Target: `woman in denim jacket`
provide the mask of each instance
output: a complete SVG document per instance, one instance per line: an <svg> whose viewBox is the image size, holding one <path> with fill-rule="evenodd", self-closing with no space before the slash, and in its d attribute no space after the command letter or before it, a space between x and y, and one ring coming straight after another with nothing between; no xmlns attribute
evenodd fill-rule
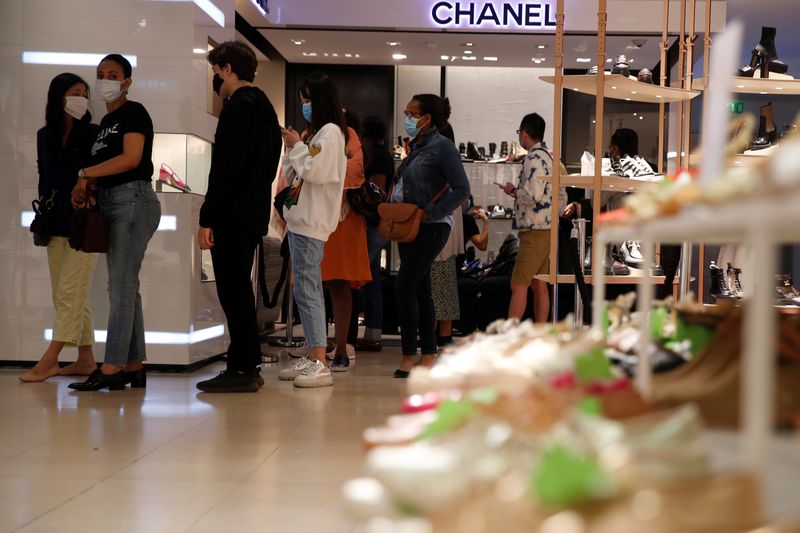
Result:
<svg viewBox="0 0 800 533"><path fill-rule="evenodd" d="M412 140L410 153L399 168L390 201L412 203L425 210L425 217L415 241L398 244L401 263L395 285L402 339L402 363L393 376L406 379L413 366L417 350L417 335L421 340L422 365L433 366L436 356L435 315L431 292L430 272L433 262L447 241L453 222L452 213L470 195L470 186L460 158L460 154L454 143L440 134L440 129L446 127L450 110L447 101L433 94L420 94L413 97L406 107L404 126Z"/></svg>

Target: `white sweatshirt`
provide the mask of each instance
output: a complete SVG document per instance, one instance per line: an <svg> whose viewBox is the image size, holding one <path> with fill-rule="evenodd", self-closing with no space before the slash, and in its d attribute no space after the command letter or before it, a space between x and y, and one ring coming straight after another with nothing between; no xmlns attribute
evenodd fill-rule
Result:
<svg viewBox="0 0 800 533"><path fill-rule="evenodd" d="M322 127L318 133L307 143L297 143L283 158L283 172L290 186L297 186L302 178L302 187L296 205L283 207L288 231L325 242L338 225L340 216L347 161L344 135L337 125L329 123Z"/></svg>

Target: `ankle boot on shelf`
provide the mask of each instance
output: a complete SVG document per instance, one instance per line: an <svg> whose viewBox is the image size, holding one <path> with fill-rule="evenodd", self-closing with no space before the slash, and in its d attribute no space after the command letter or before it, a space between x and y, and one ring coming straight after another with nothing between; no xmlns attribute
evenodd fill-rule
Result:
<svg viewBox="0 0 800 533"><path fill-rule="evenodd" d="M654 83L653 78L652 72L646 68L642 68L638 73L637 80L644 83L652 84Z"/></svg>
<svg viewBox="0 0 800 533"><path fill-rule="evenodd" d="M467 147L466 155L468 159L471 159L475 161L479 161L483 159L481 157L475 142L468 142Z"/></svg>
<svg viewBox="0 0 800 533"><path fill-rule="evenodd" d="M753 141L751 150L759 150L767 148L773 145L777 139L777 128L774 120L774 116L772 102L767 103L769 104L760 107L760 123L758 132L755 140Z"/></svg>
<svg viewBox="0 0 800 533"><path fill-rule="evenodd" d="M777 74L785 74L788 70L788 65L777 59L777 54L775 43L776 28L770 27L762 27L762 32L760 42L753 50L750 65L740 68L737 74L743 77L753 77L756 71L760 69L760 78L769 78L769 72L773 72Z"/></svg>
<svg viewBox="0 0 800 533"><path fill-rule="evenodd" d="M625 55L619 55L615 60L614 65L611 71L612 74L619 74L627 77L630 75L629 62Z"/></svg>
<svg viewBox="0 0 800 533"><path fill-rule="evenodd" d="M715 261L711 261L710 268L711 280L710 293L713 300L726 299L736 299L736 295L732 294L725 280L725 274L722 268L716 265Z"/></svg>
<svg viewBox="0 0 800 533"><path fill-rule="evenodd" d="M506 141L502 141L500 147L500 156L503 157L507 157L509 154L508 142Z"/></svg>
<svg viewBox="0 0 800 533"><path fill-rule="evenodd" d="M726 272L726 283L732 295L739 299L743 298L743 293L740 276L741 272L741 269L732 266L732 264L728 261Z"/></svg>
<svg viewBox="0 0 800 533"><path fill-rule="evenodd" d="M493 142L489 142L489 158L494 159L496 155L497 149L497 144Z"/></svg>
<svg viewBox="0 0 800 533"><path fill-rule="evenodd" d="M792 305L800 305L800 292L793 285L793 281L791 276L786 274L781 275L776 275L775 277L777 297L781 303Z"/></svg>
<svg viewBox="0 0 800 533"><path fill-rule="evenodd" d="M620 254L614 246L613 250L611 245L607 245L604 262L604 269L607 274L617 276L626 276L630 275L630 269L626 264L619 260Z"/></svg>

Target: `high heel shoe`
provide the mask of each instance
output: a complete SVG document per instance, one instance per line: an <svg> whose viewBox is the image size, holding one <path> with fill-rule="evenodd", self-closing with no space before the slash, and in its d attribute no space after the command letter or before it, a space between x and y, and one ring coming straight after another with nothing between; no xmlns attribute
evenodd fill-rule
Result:
<svg viewBox="0 0 800 533"><path fill-rule="evenodd" d="M760 42L753 50L750 64L738 70L737 75L743 77L753 77L757 69L760 70L760 78L769 78L769 72L773 72L777 74L785 74L788 70L788 65L778 59L775 44L776 29L772 27L762 27L762 32Z"/></svg>
<svg viewBox="0 0 800 533"><path fill-rule="evenodd" d="M137 370L129 372L123 371L123 380L125 384L130 384L132 388L146 388L146 371L143 367Z"/></svg>
<svg viewBox="0 0 800 533"><path fill-rule="evenodd" d="M777 128L774 119L773 107L771 101L766 105L761 107L761 112L759 129L756 138L752 144L751 150L759 150L767 148L773 145L777 140Z"/></svg>
<svg viewBox="0 0 800 533"><path fill-rule="evenodd" d="M105 388L112 390L124 390L126 387L126 383L123 370L113 374L103 374L100 369L96 369L85 382L70 383L69 388L79 391L98 391Z"/></svg>
<svg viewBox="0 0 800 533"><path fill-rule="evenodd" d="M187 184L179 178L175 172L166 163L162 163L159 172L159 182L164 183L184 192L191 192L191 190Z"/></svg>

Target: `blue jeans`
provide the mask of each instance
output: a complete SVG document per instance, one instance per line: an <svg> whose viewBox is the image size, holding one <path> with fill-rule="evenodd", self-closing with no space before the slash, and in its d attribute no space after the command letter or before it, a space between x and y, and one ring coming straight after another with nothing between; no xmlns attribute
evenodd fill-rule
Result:
<svg viewBox="0 0 800 533"><path fill-rule="evenodd" d="M382 329L383 316L382 311L383 307L382 288L380 276L381 260L381 253L387 241L380 234L377 227L367 227L368 250L370 262L370 268L373 281L366 284L362 289L365 302L364 308L365 326L368 329Z"/></svg>
<svg viewBox="0 0 800 533"><path fill-rule="evenodd" d="M148 243L160 223L161 207L149 181L134 181L108 189L98 189L98 203L108 222L110 247L106 255L108 274L108 288L110 305L105 350L105 363L123 366L132 361L146 360L145 336L141 297L139 291L139 274Z"/></svg>
<svg viewBox="0 0 800 533"><path fill-rule="evenodd" d="M293 293L303 327L306 345L312 348L327 346L327 329L326 325L324 297L320 266L322 261L325 242L320 240L296 234L289 231L288 235L292 272L294 279Z"/></svg>
<svg viewBox="0 0 800 533"><path fill-rule="evenodd" d="M398 247L401 263L395 283L395 288L400 322L402 351L403 355L415 355L417 351L417 333L419 336L422 354L436 354L435 321L435 311L431 293L431 269L434 261L447 242L451 228L447 223L422 223L416 240L409 243L399 243Z"/></svg>

